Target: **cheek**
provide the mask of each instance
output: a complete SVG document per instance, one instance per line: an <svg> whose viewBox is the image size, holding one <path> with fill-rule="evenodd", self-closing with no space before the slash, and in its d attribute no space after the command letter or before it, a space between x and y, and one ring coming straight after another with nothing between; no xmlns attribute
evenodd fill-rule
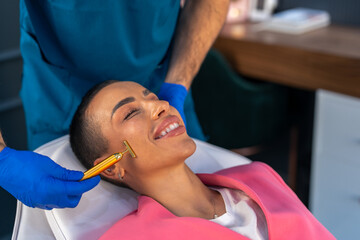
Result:
<svg viewBox="0 0 360 240"><path fill-rule="evenodd" d="M130 122L130 121L122 127L122 130L119 137L123 140L127 140L130 145L134 151L136 155L140 156L138 157L147 156L146 152L147 152L150 145L152 145L152 144L149 139L149 129L148 124L141 119L139 118Z"/></svg>
<svg viewBox="0 0 360 240"><path fill-rule="evenodd" d="M194 141L189 137L184 137L184 138L174 144L172 144L165 149L163 151L163 155L165 155L165 158L170 158L184 160L191 156L195 151L196 149L196 145Z"/></svg>
<svg viewBox="0 0 360 240"><path fill-rule="evenodd" d="M124 140L133 139L142 139L139 137L146 135L148 135L149 130L148 129L148 123L144 117L140 116L136 116L131 119L127 121L122 121L116 122L115 131L119 133Z"/></svg>
<svg viewBox="0 0 360 240"><path fill-rule="evenodd" d="M149 134L148 125L146 122L142 121L139 120L139 121L134 120L122 126L122 129L123 135L129 138L137 139L138 140L142 139Z"/></svg>

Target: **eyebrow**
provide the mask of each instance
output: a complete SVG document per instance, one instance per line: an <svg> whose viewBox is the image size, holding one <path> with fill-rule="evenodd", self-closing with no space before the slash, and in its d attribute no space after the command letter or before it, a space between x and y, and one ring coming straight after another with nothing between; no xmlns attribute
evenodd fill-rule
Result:
<svg viewBox="0 0 360 240"><path fill-rule="evenodd" d="M117 103L114 107L112 111L111 118L116 111L118 109L122 106L124 105L135 101L135 98L133 97L128 97L124 99L123 99ZM143 91L143 95L146 96L150 94L152 92L147 89L146 89L144 90Z"/></svg>
<svg viewBox="0 0 360 240"><path fill-rule="evenodd" d="M124 99L123 99L117 103L114 107L112 111L111 117L112 117L116 110L120 108L120 107L124 105L135 101L135 98L133 97L128 97Z"/></svg>
<svg viewBox="0 0 360 240"><path fill-rule="evenodd" d="M144 90L143 91L143 95L146 96L150 94L152 92L150 90L146 89Z"/></svg>

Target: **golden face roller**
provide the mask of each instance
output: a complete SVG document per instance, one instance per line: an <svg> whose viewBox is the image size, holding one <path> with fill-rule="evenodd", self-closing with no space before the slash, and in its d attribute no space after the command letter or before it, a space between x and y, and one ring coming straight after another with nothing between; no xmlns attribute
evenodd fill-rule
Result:
<svg viewBox="0 0 360 240"><path fill-rule="evenodd" d="M80 181L93 177L99 174L107 169L122 159L123 155L127 152L129 152L132 157L135 158L136 156L135 152L133 150L127 141L126 140L123 142L126 147L126 150L123 152L119 153L115 153L110 156L99 163L90 169L84 172L84 176L83 177Z"/></svg>

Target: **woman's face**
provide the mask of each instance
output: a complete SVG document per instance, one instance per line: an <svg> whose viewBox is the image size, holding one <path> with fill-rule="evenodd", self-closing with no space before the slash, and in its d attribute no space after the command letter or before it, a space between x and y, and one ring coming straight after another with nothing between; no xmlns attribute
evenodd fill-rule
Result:
<svg viewBox="0 0 360 240"><path fill-rule="evenodd" d="M183 164L185 159L194 153L196 147L194 142L187 134L182 120L177 110L171 106L165 101L160 101L157 96L140 85L132 82L117 82L106 87L99 92L91 102L87 111L88 116L91 116L99 125L104 136L108 140L109 146L109 151L100 159L103 159L114 153L125 151L125 147L122 141L127 140L138 157L132 158L127 152L115 168L116 174L115 178L118 178L117 168L120 166L125 169L125 178L131 176L134 178L144 177L180 164Z"/></svg>

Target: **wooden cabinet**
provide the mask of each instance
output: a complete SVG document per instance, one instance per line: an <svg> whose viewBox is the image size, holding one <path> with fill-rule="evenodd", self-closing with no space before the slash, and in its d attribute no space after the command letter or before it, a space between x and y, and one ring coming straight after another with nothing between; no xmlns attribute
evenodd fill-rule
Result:
<svg viewBox="0 0 360 240"><path fill-rule="evenodd" d="M310 199L310 209L317 219L334 234L337 239L359 239L360 235L360 98L352 97L323 90L318 90L317 93L315 116L315 125L311 180Z"/></svg>

